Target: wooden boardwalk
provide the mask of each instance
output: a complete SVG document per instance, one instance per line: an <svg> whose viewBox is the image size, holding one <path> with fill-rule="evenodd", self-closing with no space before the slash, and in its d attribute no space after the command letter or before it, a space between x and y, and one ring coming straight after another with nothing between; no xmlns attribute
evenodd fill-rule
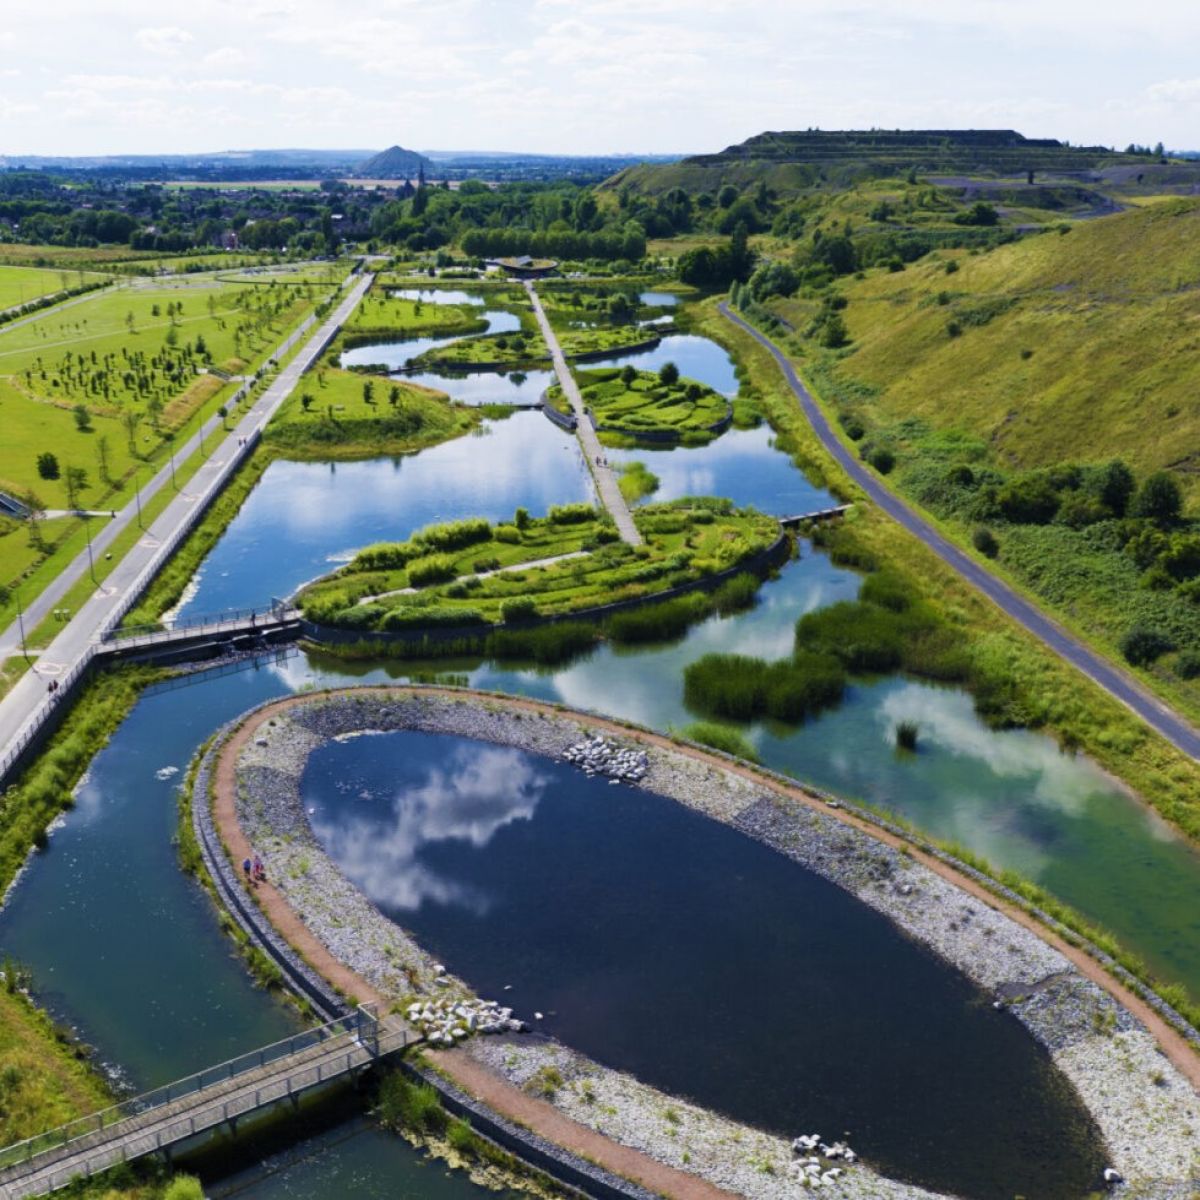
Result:
<svg viewBox="0 0 1200 1200"><path fill-rule="evenodd" d="M169 1154L172 1147L224 1124L234 1129L238 1120L284 1101L297 1102L301 1093L336 1080L350 1078L418 1038L404 1021L393 1014L380 1019L364 1008L348 1016L133 1099L0 1151L0 1200L12 1200L49 1194L80 1176L89 1177L114 1165L156 1153Z"/></svg>
<svg viewBox="0 0 1200 1200"><path fill-rule="evenodd" d="M577 421L576 433L595 483L601 503L612 517L623 541L634 546L642 544L642 538L636 527L628 505L620 491L616 473L608 466L602 465L603 451L596 432L586 414L581 394L549 321L546 316L532 283L527 281L525 287L545 342L549 350L560 383L571 405Z"/></svg>

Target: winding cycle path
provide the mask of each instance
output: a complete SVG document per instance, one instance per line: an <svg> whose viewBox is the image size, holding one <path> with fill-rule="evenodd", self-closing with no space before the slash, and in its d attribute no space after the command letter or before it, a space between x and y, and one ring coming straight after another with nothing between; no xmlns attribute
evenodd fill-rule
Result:
<svg viewBox="0 0 1200 1200"><path fill-rule="evenodd" d="M1132 675L1096 653L1033 604L941 535L935 528L879 481L844 445L784 354L765 336L722 303L718 306L722 315L751 336L772 354L822 445L865 492L888 515L916 537L948 565L1030 633L1141 718L1182 753L1200 761L1200 732L1177 712L1151 694Z"/></svg>
<svg viewBox="0 0 1200 1200"><path fill-rule="evenodd" d="M202 511L253 449L262 430L361 299L374 277L366 272L355 281L328 319L313 333L315 320L310 315L276 350L273 357L280 358L299 342L306 343L222 441L208 430L208 458L83 605L0 702L0 775L8 769L10 758L34 727L38 727L58 698L47 691L50 681L68 679L90 656L94 641L119 621L190 528L196 511ZM27 608L24 616L26 632L36 626L89 570L89 555L85 549ZM119 534L140 519L136 499L124 507L92 541L92 556L102 556ZM172 484L173 470L168 462L141 491L142 503ZM181 463L202 446L203 427L175 451ZM19 651L20 635L16 624L0 634L0 644L11 654Z"/></svg>
<svg viewBox="0 0 1200 1200"><path fill-rule="evenodd" d="M641 545L643 540L637 529L628 506L620 491L616 473L602 462L602 448L596 433L587 415L581 395L556 336L548 320L532 283L527 281L524 285L554 365L560 384L572 407L577 422L576 433L593 477L601 502L613 518L622 540L631 545Z"/></svg>

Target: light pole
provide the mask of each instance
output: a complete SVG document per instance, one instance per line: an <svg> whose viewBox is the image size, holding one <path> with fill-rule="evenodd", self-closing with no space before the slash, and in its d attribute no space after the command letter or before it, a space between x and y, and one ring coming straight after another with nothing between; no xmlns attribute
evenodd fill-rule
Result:
<svg viewBox="0 0 1200 1200"><path fill-rule="evenodd" d="M15 594L22 651L24 657L28 660L28 654L25 631L23 621L23 611L21 605L21 599L19 589Z"/></svg>
<svg viewBox="0 0 1200 1200"><path fill-rule="evenodd" d="M178 486L176 480L173 447L173 442L169 452L172 483L174 490L178 491Z"/></svg>
<svg viewBox="0 0 1200 1200"><path fill-rule="evenodd" d="M144 528L142 513L140 502L140 484L139 473L135 471L135 499L137 508L139 528Z"/></svg>
<svg viewBox="0 0 1200 1200"><path fill-rule="evenodd" d="M90 533L90 529L88 525L88 520L85 516L84 520L85 534L89 558L89 565L90 573L93 583L99 586L98 581L95 576L94 563Z"/></svg>

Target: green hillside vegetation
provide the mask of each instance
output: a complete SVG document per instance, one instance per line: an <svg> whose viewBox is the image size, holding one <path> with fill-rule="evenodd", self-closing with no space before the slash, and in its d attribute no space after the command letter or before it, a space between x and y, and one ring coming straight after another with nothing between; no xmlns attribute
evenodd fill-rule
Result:
<svg viewBox="0 0 1200 1200"><path fill-rule="evenodd" d="M456 437L475 429L483 418L479 409L452 403L444 393L398 380L365 378L362 374L324 366L305 377L283 405L264 433L264 443L282 457L297 458L320 457L353 458L410 452Z"/></svg>
<svg viewBox="0 0 1200 1200"><path fill-rule="evenodd" d="M480 519L429 528L405 543L386 543L365 549L346 567L305 589L298 599L307 617L317 622L366 631L394 631L526 622L542 616L557 616L621 600L648 599L661 592L739 566L773 544L780 534L776 521L752 510L735 510L727 500L689 499L639 508L634 517L646 543L637 549L620 542L610 522L589 505L553 506L546 518L533 518L519 509L512 523L494 526ZM522 566L565 555L576 556L542 566Z"/></svg>
<svg viewBox="0 0 1200 1200"><path fill-rule="evenodd" d="M585 405L592 411L598 429L637 437L674 438L693 444L702 444L714 436L709 427L724 420L730 412L730 403L725 397L698 381L682 378L673 364L666 364L659 372L638 371L631 366L577 371L576 377ZM558 411L569 412L569 402L557 383L548 390L548 400Z"/></svg>
<svg viewBox="0 0 1200 1200"><path fill-rule="evenodd" d="M946 522L948 529L1041 598L1064 620L1134 667L1185 711L1200 715L1200 522L1192 518L1200 477L1200 407L1194 384L1200 365L1200 201L1172 200L981 253L941 255L899 272L877 271L828 291L769 300L764 307L799 330L794 345L807 357L806 371L863 455L908 495ZM831 322L841 329L846 346L829 347Z"/></svg>
<svg viewBox="0 0 1200 1200"><path fill-rule="evenodd" d="M910 171L943 175L1025 175L1029 172L1082 171L1125 161L1145 165L1159 160L1149 153L1118 155L1104 147L1074 148L1051 139L1028 139L1011 130L918 130L810 131L765 132L715 154L693 156L676 163L633 166L615 175L605 186L611 189L629 188L658 194L679 187L691 193L714 192L726 184L744 187L762 182L778 192L799 191L825 182L843 186L865 178L902 175Z"/></svg>

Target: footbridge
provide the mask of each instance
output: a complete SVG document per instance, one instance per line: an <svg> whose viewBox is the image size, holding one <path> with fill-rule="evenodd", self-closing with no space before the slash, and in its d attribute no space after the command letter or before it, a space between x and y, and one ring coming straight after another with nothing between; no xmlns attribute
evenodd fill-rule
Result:
<svg viewBox="0 0 1200 1200"><path fill-rule="evenodd" d="M793 528L810 523L821 523L841 517L853 506L849 504L845 504L804 513L782 516L777 518L781 526L788 528Z"/></svg>
<svg viewBox="0 0 1200 1200"><path fill-rule="evenodd" d="M352 1079L419 1037L400 1017L390 1014L380 1017L374 1006L361 1006L335 1020L117 1104L99 1112L0 1150L0 1200L13 1200L50 1194L81 1177L86 1178L119 1164L158 1153L170 1157L172 1149L221 1126L236 1131L238 1121L283 1103L298 1106L302 1094L337 1081Z"/></svg>

